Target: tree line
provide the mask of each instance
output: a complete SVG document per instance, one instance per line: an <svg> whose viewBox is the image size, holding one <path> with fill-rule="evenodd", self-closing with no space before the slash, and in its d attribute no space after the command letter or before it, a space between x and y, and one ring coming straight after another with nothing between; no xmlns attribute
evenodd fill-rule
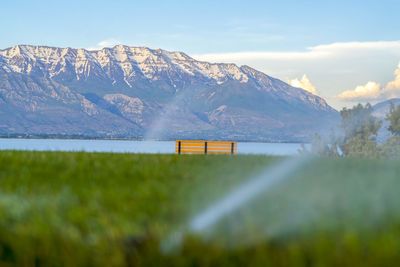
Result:
<svg viewBox="0 0 400 267"><path fill-rule="evenodd" d="M386 128L390 134L386 140L382 142L377 141L378 132L382 127L383 122L372 115L373 109L370 103L365 105L359 104L351 108L344 108L340 111L341 121L339 127L340 134L336 135L333 130L329 138L323 138L320 134L315 134L310 147L308 149L304 144L299 151L302 154L313 154L331 157L371 157L369 158L380 157L384 158L391 157L396 157L400 156L400 104L396 107L391 102L389 112L385 118L390 125Z"/></svg>

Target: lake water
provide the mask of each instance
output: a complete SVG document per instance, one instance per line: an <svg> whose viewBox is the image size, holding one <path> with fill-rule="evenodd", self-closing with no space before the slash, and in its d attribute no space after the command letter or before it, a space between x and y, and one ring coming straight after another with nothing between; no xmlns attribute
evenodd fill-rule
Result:
<svg viewBox="0 0 400 267"><path fill-rule="evenodd" d="M75 151L98 152L131 153L175 153L175 141L138 141L116 140L87 140L65 139L9 139L5 138L0 140L0 150L24 150L47 151ZM238 142L237 147L237 154L253 154L276 155L293 155L297 154L301 144L295 143L264 143Z"/></svg>

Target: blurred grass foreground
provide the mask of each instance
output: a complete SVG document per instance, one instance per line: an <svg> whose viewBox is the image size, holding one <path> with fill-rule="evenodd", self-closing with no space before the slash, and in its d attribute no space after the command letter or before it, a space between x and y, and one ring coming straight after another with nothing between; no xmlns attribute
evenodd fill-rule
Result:
<svg viewBox="0 0 400 267"><path fill-rule="evenodd" d="M188 222L196 213L210 205L241 182L257 174L266 167L283 159L278 157L256 156L197 156L118 154L55 152L21 152L1 151L0 156L0 266L364 266L396 266L400 260L400 160L341 158L316 158L292 174L292 179L283 182L200 234L185 230ZM182 242L166 254L160 248L165 239L177 230L183 230Z"/></svg>

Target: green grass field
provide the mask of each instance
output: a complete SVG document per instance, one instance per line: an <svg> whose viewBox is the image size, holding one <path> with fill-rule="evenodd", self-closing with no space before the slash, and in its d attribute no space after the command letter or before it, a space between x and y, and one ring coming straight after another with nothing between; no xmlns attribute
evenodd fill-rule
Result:
<svg viewBox="0 0 400 267"><path fill-rule="evenodd" d="M169 253L160 252L160 247L170 234L179 229L184 229L191 217L243 181L282 159L278 157L256 156L215 156L115 154L55 152L19 152L1 151L0 156L0 266L226 266L395 266L400 259L400 161L356 159L314 159L294 174L292 178L253 200L250 204L235 212L201 235L185 232L182 243Z"/></svg>

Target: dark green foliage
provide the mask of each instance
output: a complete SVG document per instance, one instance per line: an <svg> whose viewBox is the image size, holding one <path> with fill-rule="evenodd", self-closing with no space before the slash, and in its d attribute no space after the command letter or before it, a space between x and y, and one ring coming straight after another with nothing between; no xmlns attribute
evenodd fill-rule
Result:
<svg viewBox="0 0 400 267"><path fill-rule="evenodd" d="M315 135L312 142L310 151L302 149L299 153L303 153L307 152L313 154L332 157L346 156L359 157L366 157L375 158L384 155L383 151L383 147L379 147L376 141L376 136L382 124L382 121L378 121L372 114L372 107L369 103L364 106L359 104L350 109L344 108L340 111L341 119L340 127L343 132L343 137L337 137L332 133L329 141L323 139L320 135L316 134ZM341 153L338 152L340 148Z"/></svg>
<svg viewBox="0 0 400 267"><path fill-rule="evenodd" d="M390 109L389 113L386 118L390 123L390 125L388 128L388 129L393 135L400 136L400 105L396 106L398 107L396 109L393 103L390 103Z"/></svg>
<svg viewBox="0 0 400 267"><path fill-rule="evenodd" d="M380 148L381 156L387 158L396 158L400 157L400 136L395 135L395 136L390 137L387 141L380 146Z"/></svg>
<svg viewBox="0 0 400 267"><path fill-rule="evenodd" d="M377 122L376 118L371 115L372 111L372 106L368 103L364 106L361 104L359 104L350 109L344 108L340 111L341 119L341 123L340 125L343 130L345 134L345 138L349 139L356 136L359 136L365 139L370 138L372 135L376 135L381 125L381 122Z"/></svg>
<svg viewBox="0 0 400 267"><path fill-rule="evenodd" d="M388 128L389 131L391 132L392 136L388 138L388 140L380 146L380 152L381 156L388 158L391 158L400 157L400 104L396 109L394 105L391 101L390 105L390 109L388 115L386 116L386 120L388 120L390 124Z"/></svg>
<svg viewBox="0 0 400 267"><path fill-rule="evenodd" d="M400 210L398 189L400 185L400 163L394 160L342 159L316 159L299 171L293 174L295 179L258 198L249 205L221 221L206 239L188 234L184 239L180 249L169 254L160 253L160 242L173 231L185 224L190 217L242 181L281 158L261 156L195 156L43 152L13 152L1 151L0 156L0 266L358 266L395 266L400 259Z"/></svg>
<svg viewBox="0 0 400 267"><path fill-rule="evenodd" d="M377 120L376 118L371 115L372 111L372 107L369 103L364 106L360 104L350 109L344 108L340 111L341 119L340 127L344 132L344 138L340 145L341 150L345 156L354 156L361 157L359 156L373 157L378 154L376 141L374 137L377 133L381 126L382 122Z"/></svg>

